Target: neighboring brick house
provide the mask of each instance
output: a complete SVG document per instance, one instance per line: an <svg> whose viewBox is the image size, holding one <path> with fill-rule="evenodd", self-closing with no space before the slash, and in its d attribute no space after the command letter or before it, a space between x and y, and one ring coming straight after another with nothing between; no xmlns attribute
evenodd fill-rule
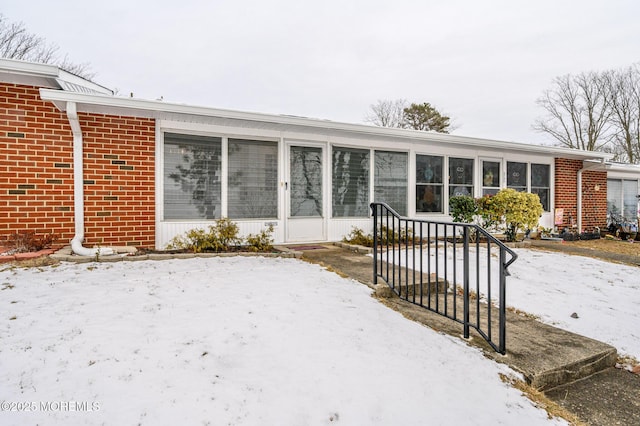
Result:
<svg viewBox="0 0 640 426"><path fill-rule="evenodd" d="M539 194L545 208L540 224L552 228L558 212L562 208L560 227L587 229L606 226L609 154L431 133L285 116L240 112L113 96L109 90L52 66L0 59L0 237L25 230L56 233L64 245L75 237L89 246L129 245L148 248L164 248L171 238L193 227L207 227L215 218L228 217L239 223L241 233L256 233L268 225L274 225L276 243L339 240L354 227L371 228L368 205L372 201L386 201L407 216L448 220L448 197L459 194L481 196L508 187ZM631 195L634 178L637 186L640 168L625 168L625 187Z"/></svg>

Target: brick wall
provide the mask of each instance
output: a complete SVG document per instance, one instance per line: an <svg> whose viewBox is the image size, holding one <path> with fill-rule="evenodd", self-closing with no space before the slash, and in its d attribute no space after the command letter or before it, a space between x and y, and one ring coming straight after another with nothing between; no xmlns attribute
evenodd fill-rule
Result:
<svg viewBox="0 0 640 426"><path fill-rule="evenodd" d="M582 175L582 226L584 230L590 231L595 227L606 228L607 190L607 176L606 171L585 171ZM583 164L582 160L574 160L555 158L555 207L564 209L563 225L558 228L570 228L577 227L577 175Z"/></svg>
<svg viewBox="0 0 640 426"><path fill-rule="evenodd" d="M79 113L80 124L83 131L84 147L85 241L106 245L116 244L143 247L153 247L155 243L155 167L154 163L155 139L155 127L154 120L149 119L111 116Z"/></svg>
<svg viewBox="0 0 640 426"><path fill-rule="evenodd" d="M17 232L32 231L37 234L54 233L59 237L58 245L66 245L74 235L73 138L66 114L58 110L50 103L40 101L38 88L0 83L0 239ZM85 245L132 245L153 248L155 239L154 224L154 120L87 114L79 114L84 137L85 221Z"/></svg>

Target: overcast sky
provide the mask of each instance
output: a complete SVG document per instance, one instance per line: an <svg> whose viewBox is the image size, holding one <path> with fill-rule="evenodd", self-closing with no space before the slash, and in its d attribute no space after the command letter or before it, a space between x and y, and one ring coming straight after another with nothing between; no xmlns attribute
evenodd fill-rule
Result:
<svg viewBox="0 0 640 426"><path fill-rule="evenodd" d="M416 102L428 102L452 117L459 135L542 144L550 139L530 129L535 119L544 113L535 102L556 76L621 68L640 61L640 0L534 0L523 1L505 0L326 0L224 1L172 0L113 0L97 2L82 0L3 0L0 12L11 22L23 22L29 30L56 44L74 63L88 62L96 73L95 81L128 96L132 91L135 97L206 106L267 113L296 115L361 124L371 105L379 99L403 98Z"/></svg>

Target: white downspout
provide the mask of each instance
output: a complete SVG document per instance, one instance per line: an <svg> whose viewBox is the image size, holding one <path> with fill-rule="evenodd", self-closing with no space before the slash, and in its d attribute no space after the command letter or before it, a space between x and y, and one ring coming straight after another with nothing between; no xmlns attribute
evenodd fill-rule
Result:
<svg viewBox="0 0 640 426"><path fill-rule="evenodd" d="M578 170L577 175L577 227L578 233L583 233L582 226L582 172L595 169L605 166L605 160L606 159L602 158L600 163L593 164L587 167L584 167Z"/></svg>
<svg viewBox="0 0 640 426"><path fill-rule="evenodd" d="M71 245L73 253L83 256L88 256L111 255L116 253L113 249L106 247L87 248L82 246L84 239L84 191L83 168L83 141L82 132L77 115L76 102L67 102L67 116L72 130L73 138L74 182L74 211L75 235L71 241Z"/></svg>

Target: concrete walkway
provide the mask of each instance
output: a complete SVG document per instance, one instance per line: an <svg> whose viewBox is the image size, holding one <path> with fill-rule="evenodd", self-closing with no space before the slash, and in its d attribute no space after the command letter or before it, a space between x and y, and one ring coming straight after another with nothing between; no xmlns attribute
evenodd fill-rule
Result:
<svg viewBox="0 0 640 426"><path fill-rule="evenodd" d="M614 367L617 357L616 349L604 343L553 327L524 316L508 312L507 319L507 355L497 354L479 335L472 333L469 343L482 349L488 357L505 364L522 373L528 383L533 387L544 392L550 398L576 415L588 425L640 425L640 376ZM306 247L302 259L323 265L344 276L350 277L373 288L373 269L371 257L348 249L330 245ZM462 325L396 297L380 299L382 303L400 312L408 318L441 332L456 336L462 336Z"/></svg>

